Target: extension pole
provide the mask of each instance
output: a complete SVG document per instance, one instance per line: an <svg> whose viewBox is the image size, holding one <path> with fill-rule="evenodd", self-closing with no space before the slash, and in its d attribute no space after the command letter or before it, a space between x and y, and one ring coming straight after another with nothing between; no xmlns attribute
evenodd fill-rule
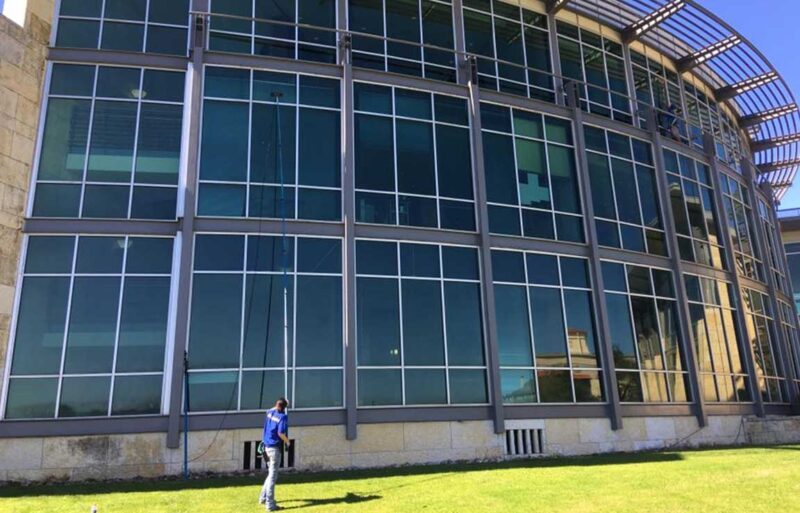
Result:
<svg viewBox="0 0 800 513"><path fill-rule="evenodd" d="M184 406L185 410L184 415L184 445L183 450L184 462L184 480L188 480L189 476L188 459L188 445L189 423L189 385L188 362L188 354L185 350L184 355Z"/></svg>
<svg viewBox="0 0 800 513"><path fill-rule="evenodd" d="M284 356L284 393L288 395L288 324L288 250L286 230L286 213L285 180L283 167L282 150L281 118L280 113L280 98L284 95L278 91L273 91L272 96L276 102L276 110L277 164L280 181L280 197L281 223L282 265L283 307L283 320Z"/></svg>

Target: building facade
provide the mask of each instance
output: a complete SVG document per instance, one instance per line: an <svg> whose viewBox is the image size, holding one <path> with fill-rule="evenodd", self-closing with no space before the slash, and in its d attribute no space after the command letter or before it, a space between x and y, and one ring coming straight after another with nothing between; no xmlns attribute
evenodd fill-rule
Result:
<svg viewBox="0 0 800 513"><path fill-rule="evenodd" d="M28 199L17 198L5 263L9 327L0 408L0 480L146 476L180 473L186 424L189 469L209 471L251 469L263 413L279 395L289 397L297 468L337 468L543 454L568 454L772 440L761 420L773 416L788 433L800 383L797 315L774 206L797 172L799 116L790 89L755 47L693 0L665 2L656 10L646 1L362 0L57 0L41 91L28 144L13 142L20 164L11 175Z"/></svg>

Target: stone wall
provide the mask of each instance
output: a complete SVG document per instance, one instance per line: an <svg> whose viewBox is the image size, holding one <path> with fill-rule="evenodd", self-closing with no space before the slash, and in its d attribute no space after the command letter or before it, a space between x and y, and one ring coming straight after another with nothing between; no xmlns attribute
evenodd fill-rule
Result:
<svg viewBox="0 0 800 513"><path fill-rule="evenodd" d="M309 471L330 469L367 468L455 461L497 460L504 458L504 435L495 435L490 421L466 421L462 422L393 423L360 425L356 441L346 441L344 426L294 427L290 434L297 442L295 466L298 470ZM608 419L548 419L535 422L544 427L544 456L563 456L707 446L800 442L800 419L780 417L760 419L737 416L711 416L707 427L699 428L694 417L653 417L624 419L624 429L612 432ZM0 481L25 481L107 479L179 475L183 468L183 449L167 449L165 433L41 438L0 439ZM189 458L191 472L234 473L242 469L244 443L260 439L261 429L192 432L189 437Z"/></svg>
<svg viewBox="0 0 800 513"><path fill-rule="evenodd" d="M21 228L27 201L40 110L42 82L44 75L46 50L49 41L54 4L53 0L28 0L28 9L25 26L21 26L0 15L0 369L4 369L15 293L17 270L22 237Z"/></svg>

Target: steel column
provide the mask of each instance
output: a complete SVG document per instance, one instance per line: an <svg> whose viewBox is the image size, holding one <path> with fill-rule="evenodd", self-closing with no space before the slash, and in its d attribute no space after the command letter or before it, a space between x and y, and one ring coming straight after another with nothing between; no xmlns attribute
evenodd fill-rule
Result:
<svg viewBox="0 0 800 513"><path fill-rule="evenodd" d="M584 216L584 222L589 250L589 270L592 281L592 291L595 305L596 319L601 339L600 350L602 357L604 380L608 405L608 416L613 430L622 429L621 407L614 363L608 313L604 295L604 284L600 259L600 252L594 218L593 200L590 189L590 179L585 150L585 142L583 128L584 114L580 107L577 91L574 83L565 84L568 106L571 108L580 187Z"/></svg>

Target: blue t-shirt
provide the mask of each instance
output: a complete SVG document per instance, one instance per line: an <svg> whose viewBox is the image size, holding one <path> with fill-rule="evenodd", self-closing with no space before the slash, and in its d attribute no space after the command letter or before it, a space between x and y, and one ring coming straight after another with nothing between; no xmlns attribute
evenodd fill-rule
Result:
<svg viewBox="0 0 800 513"><path fill-rule="evenodd" d="M279 436L279 433L288 436L288 416L284 413L279 412L276 408L267 410L262 438L264 445L268 447L280 447L283 443Z"/></svg>

